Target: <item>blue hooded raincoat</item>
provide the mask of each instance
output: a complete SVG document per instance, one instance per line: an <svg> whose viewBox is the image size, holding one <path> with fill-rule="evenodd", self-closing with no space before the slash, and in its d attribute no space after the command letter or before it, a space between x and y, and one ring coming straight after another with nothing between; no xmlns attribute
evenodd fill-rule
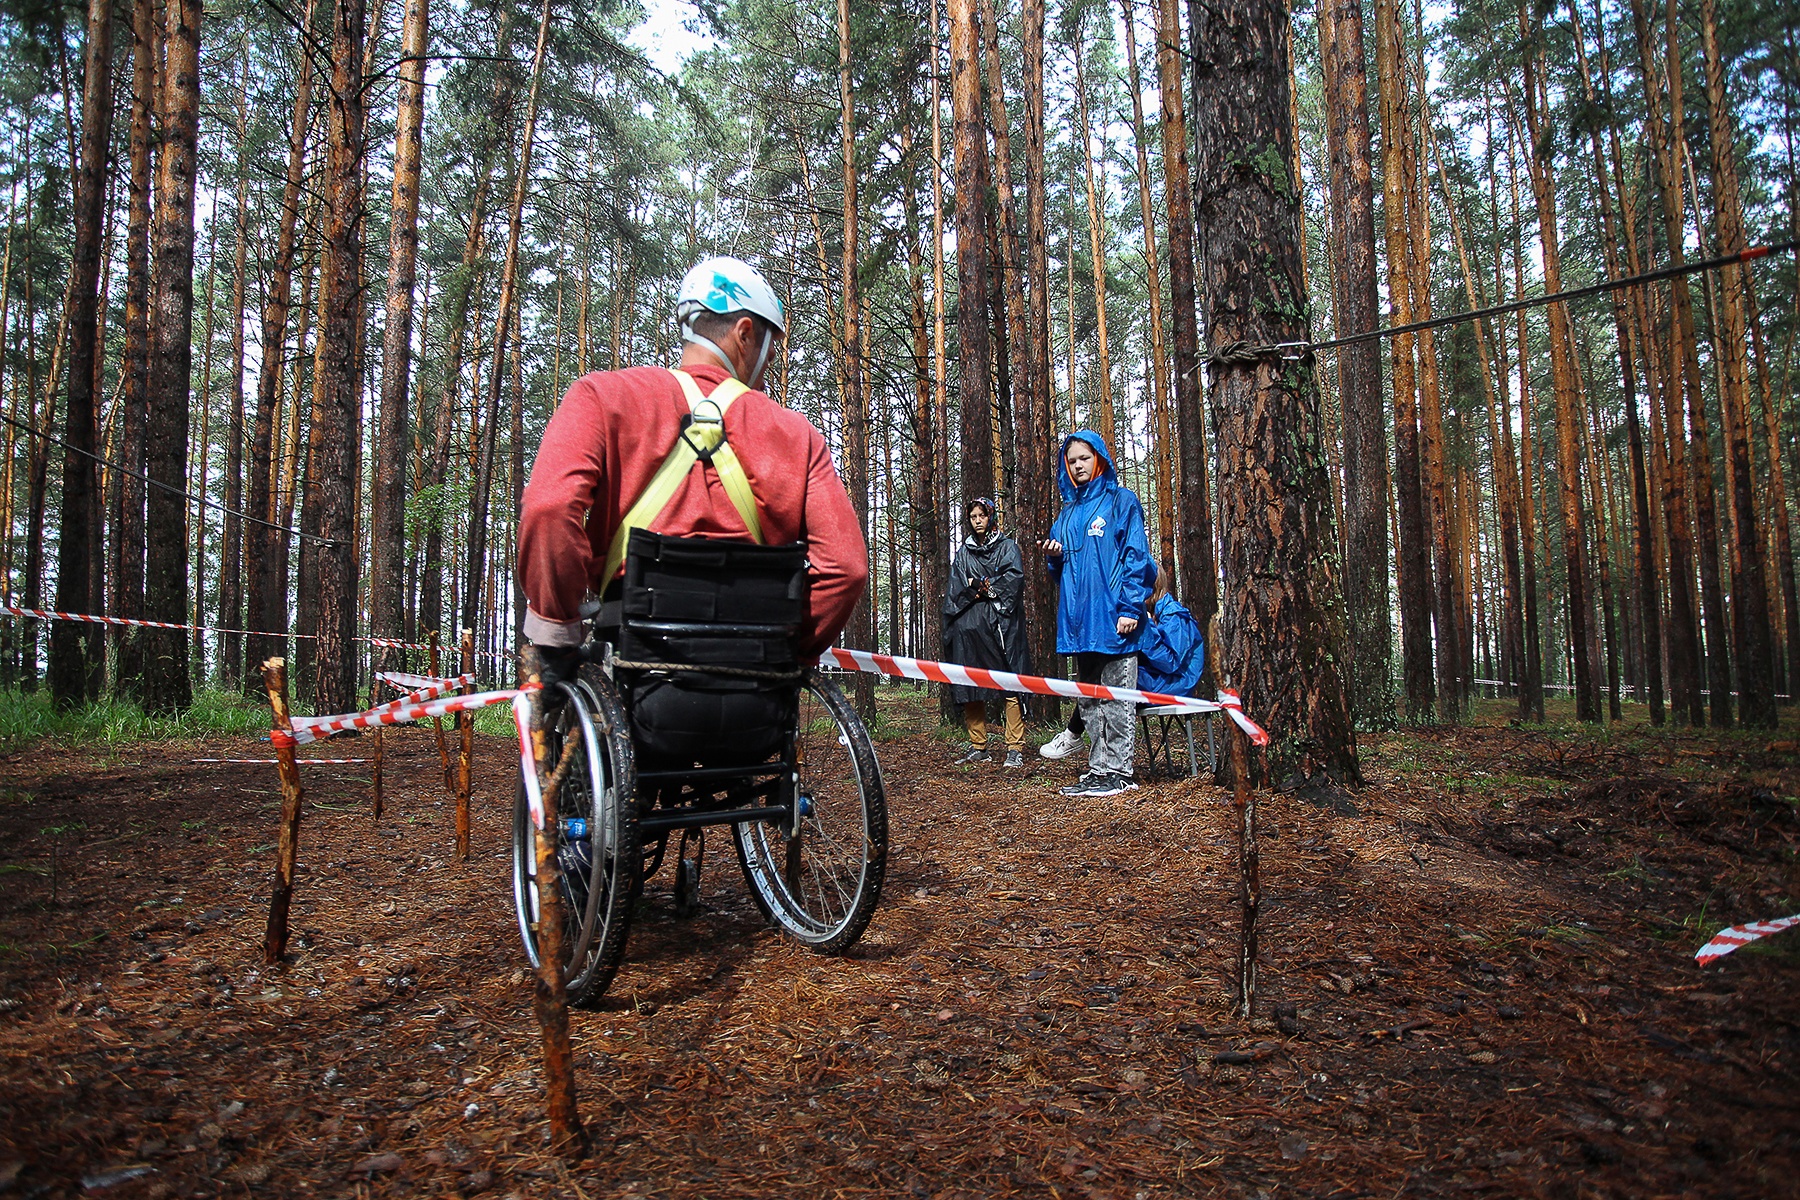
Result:
<svg viewBox="0 0 1800 1200"><path fill-rule="evenodd" d="M1205 667L1205 641L1191 612L1171 596L1165 595L1157 605L1152 620L1144 627L1139 640L1139 663L1138 686L1141 690L1192 697Z"/></svg>
<svg viewBox="0 0 1800 1200"><path fill-rule="evenodd" d="M1142 507L1135 493L1120 484L1105 440L1095 431L1082 430L1064 438L1058 453L1058 485L1064 504L1048 535L1064 547L1061 557L1046 557L1046 567L1060 590L1057 627L1057 650L1059 654L1096 653L1117 656L1137 653L1144 626L1145 605L1154 585L1155 569L1148 547ZM1100 460L1101 472L1078 489L1067 475L1066 454L1069 443L1078 438L1092 447ZM1123 638L1117 633L1117 619L1128 616L1140 621L1138 630Z"/></svg>

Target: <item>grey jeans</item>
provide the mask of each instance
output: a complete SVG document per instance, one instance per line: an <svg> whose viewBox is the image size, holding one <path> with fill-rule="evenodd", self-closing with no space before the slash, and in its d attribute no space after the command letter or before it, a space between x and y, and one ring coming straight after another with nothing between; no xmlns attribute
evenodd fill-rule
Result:
<svg viewBox="0 0 1800 1200"><path fill-rule="evenodd" d="M1110 701L1083 699L1077 704L1091 739L1089 759L1090 772L1132 777L1136 728L1135 705L1128 701ZM1136 688L1138 661L1136 655L1112 656L1096 653L1075 654L1078 681L1119 688Z"/></svg>

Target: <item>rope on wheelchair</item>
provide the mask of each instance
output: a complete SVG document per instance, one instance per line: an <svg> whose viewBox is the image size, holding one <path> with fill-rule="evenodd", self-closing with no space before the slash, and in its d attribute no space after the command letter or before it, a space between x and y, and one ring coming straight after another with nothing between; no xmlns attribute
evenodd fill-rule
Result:
<svg viewBox="0 0 1800 1200"><path fill-rule="evenodd" d="M627 660L615 658L611 664L616 668L657 671L687 672L788 683L798 683L805 679L806 672L802 670L782 672L722 666Z"/></svg>

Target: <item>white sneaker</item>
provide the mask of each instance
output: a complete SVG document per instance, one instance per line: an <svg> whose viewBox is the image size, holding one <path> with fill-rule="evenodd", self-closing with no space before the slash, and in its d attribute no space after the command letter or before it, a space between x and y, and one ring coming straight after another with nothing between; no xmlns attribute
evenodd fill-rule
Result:
<svg viewBox="0 0 1800 1200"><path fill-rule="evenodd" d="M1038 752L1042 757L1049 759L1060 759L1068 756L1081 747L1082 737L1065 728L1054 738L1042 746Z"/></svg>

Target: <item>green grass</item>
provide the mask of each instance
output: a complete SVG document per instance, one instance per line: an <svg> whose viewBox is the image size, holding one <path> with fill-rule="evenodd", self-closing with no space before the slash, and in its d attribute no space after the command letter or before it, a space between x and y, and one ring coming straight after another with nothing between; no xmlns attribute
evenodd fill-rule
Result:
<svg viewBox="0 0 1800 1200"><path fill-rule="evenodd" d="M80 747L110 749L133 742L194 739L212 735L257 736L266 734L269 724L268 707L248 702L238 695L212 690L197 691L192 707L174 716L148 715L135 700L112 695L69 710L57 710L46 692L0 691L0 750L15 751L47 742Z"/></svg>

